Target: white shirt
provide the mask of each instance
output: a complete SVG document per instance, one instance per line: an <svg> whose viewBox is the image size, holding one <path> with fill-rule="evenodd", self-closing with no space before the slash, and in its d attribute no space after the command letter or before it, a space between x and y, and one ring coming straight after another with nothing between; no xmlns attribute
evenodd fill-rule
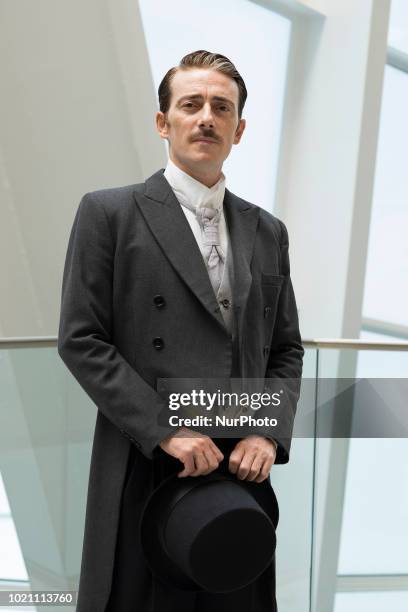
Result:
<svg viewBox="0 0 408 612"><path fill-rule="evenodd" d="M187 202L194 207L201 206L205 203L214 208L221 211L219 226L220 245L226 258L229 242L228 233L223 208L223 202L225 191L225 176L222 172L218 182L210 188L192 177L181 169L169 158L164 173L165 178L169 183L189 223L201 252L204 258L203 246L202 230L194 213L183 204Z"/></svg>

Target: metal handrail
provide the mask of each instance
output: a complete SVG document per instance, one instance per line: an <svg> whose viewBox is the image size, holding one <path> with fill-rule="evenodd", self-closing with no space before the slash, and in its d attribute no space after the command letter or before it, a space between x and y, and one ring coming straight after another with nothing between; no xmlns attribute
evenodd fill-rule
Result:
<svg viewBox="0 0 408 612"><path fill-rule="evenodd" d="M408 351L408 341L381 341L371 340L349 339L306 339L301 342L305 348L328 349L347 349L370 350L378 351L382 350L391 351Z"/></svg>
<svg viewBox="0 0 408 612"><path fill-rule="evenodd" d="M408 341L397 341L393 342L375 341L355 339L323 339L302 339L303 348L328 349L350 349L382 351L408 351ZM57 347L57 337L53 336L43 337L18 337L0 338L0 349Z"/></svg>
<svg viewBox="0 0 408 612"><path fill-rule="evenodd" d="M56 347L57 343L57 337L53 336L44 336L42 337L16 337L0 338L0 349L30 348Z"/></svg>

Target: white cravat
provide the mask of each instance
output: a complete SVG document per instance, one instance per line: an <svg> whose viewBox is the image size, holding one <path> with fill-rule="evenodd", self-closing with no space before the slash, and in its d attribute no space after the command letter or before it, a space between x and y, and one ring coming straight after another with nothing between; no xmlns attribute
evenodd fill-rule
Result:
<svg viewBox="0 0 408 612"><path fill-rule="evenodd" d="M215 209L220 211L219 234L220 246L226 258L229 242L223 207L223 202L225 191L225 175L222 173L218 182L210 188L195 179L183 171L169 158L164 174L165 178L169 183L177 199L182 206L182 209L189 223L201 252L205 261L206 258L206 248L204 240L203 232L196 215L190 208L201 207L208 203Z"/></svg>

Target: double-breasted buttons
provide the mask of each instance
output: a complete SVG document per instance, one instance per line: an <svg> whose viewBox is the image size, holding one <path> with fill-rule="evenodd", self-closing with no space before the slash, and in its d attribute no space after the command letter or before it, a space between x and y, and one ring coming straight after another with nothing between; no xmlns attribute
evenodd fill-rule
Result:
<svg viewBox="0 0 408 612"><path fill-rule="evenodd" d="M265 345L267 346L264 346L263 351L264 356L267 357L269 353L269 346Z"/></svg>
<svg viewBox="0 0 408 612"><path fill-rule="evenodd" d="M164 346L164 342L162 338L161 337L157 337L153 339L153 345L156 350L162 350Z"/></svg>
<svg viewBox="0 0 408 612"><path fill-rule="evenodd" d="M159 309L164 307L166 302L163 296L158 294L154 296L153 301L156 307L159 308Z"/></svg>
<svg viewBox="0 0 408 612"><path fill-rule="evenodd" d="M220 302L222 306L226 309L228 309L231 305L230 299L226 298L220 301Z"/></svg>
<svg viewBox="0 0 408 612"><path fill-rule="evenodd" d="M269 316L272 309L271 306L265 306L264 311L264 318L267 318Z"/></svg>

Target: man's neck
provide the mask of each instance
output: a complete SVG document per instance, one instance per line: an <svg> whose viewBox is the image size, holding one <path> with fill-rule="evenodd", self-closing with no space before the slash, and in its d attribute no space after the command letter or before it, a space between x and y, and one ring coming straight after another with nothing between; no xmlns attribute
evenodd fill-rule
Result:
<svg viewBox="0 0 408 612"><path fill-rule="evenodd" d="M178 160L173 159L171 155L170 156L171 161L181 170L196 180L200 182L209 188L216 184L220 178L222 173L222 167L217 169L213 169L199 168L201 169L194 168L194 169L183 164Z"/></svg>

